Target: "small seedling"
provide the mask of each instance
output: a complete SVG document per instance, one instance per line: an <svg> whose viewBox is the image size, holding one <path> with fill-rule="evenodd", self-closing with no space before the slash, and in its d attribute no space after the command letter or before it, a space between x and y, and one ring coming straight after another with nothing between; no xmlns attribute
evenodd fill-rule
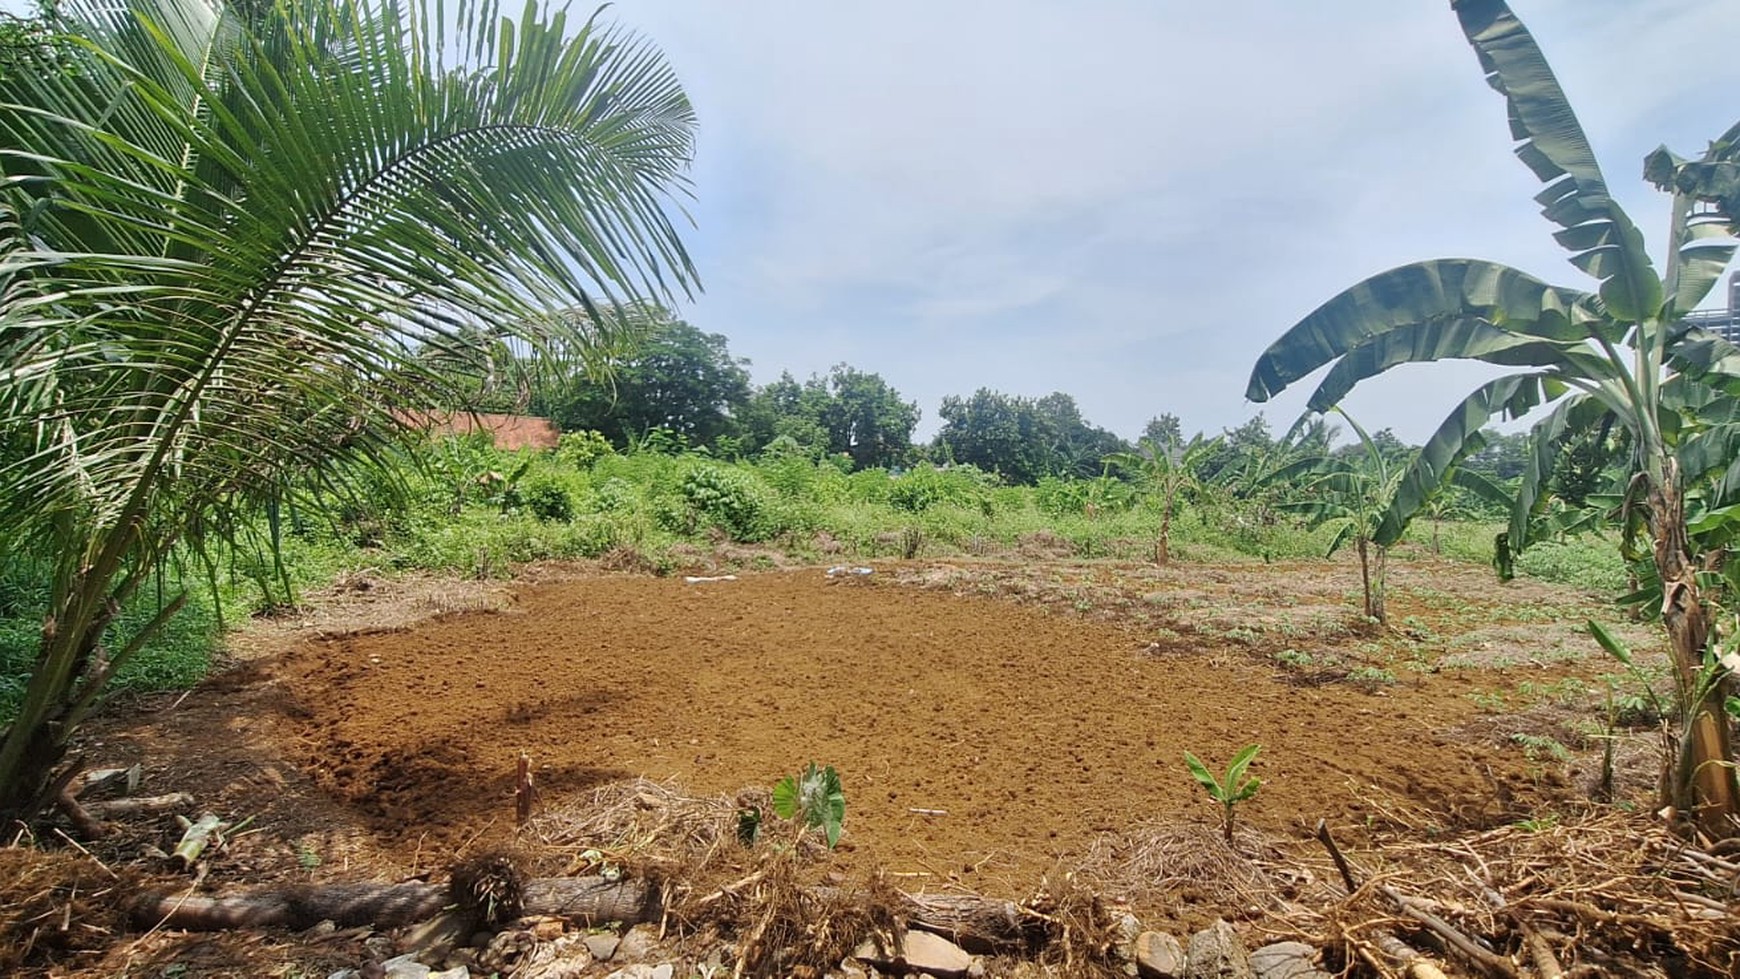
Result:
<svg viewBox="0 0 1740 979"><path fill-rule="evenodd" d="M1261 780L1254 776L1246 778L1245 771L1262 748L1260 744L1250 744L1239 751L1229 765L1223 778L1217 779L1200 759L1187 751L1184 755L1187 767L1192 775L1214 800L1223 805L1223 830L1227 843L1232 844L1234 836L1235 809L1238 804L1253 797L1260 787Z"/></svg>
<svg viewBox="0 0 1740 979"><path fill-rule="evenodd" d="M832 765L819 769L812 760L800 776L783 778L772 790L772 808L781 818L800 821L803 828L822 828L829 848L835 847L841 834L845 808L845 801L839 775Z"/></svg>

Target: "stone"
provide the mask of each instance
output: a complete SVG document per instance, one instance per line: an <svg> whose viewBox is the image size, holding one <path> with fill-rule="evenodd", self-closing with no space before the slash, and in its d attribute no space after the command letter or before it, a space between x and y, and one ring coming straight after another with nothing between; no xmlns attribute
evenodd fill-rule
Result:
<svg viewBox="0 0 1740 979"><path fill-rule="evenodd" d="M457 967L437 972L430 972L427 979L470 979L470 972L465 966L458 966Z"/></svg>
<svg viewBox="0 0 1740 979"><path fill-rule="evenodd" d="M658 944L658 931L656 926L649 924L641 924L629 929L623 936L613 958L631 963L638 962L653 957Z"/></svg>
<svg viewBox="0 0 1740 979"><path fill-rule="evenodd" d="M611 933L601 933L584 936L584 943L591 953L594 959L600 962L609 961L616 953L621 943L621 937Z"/></svg>
<svg viewBox="0 0 1740 979"><path fill-rule="evenodd" d="M1309 944L1298 942L1282 942L1268 945L1251 952L1249 958L1249 965L1259 979L1330 979L1330 975L1317 966L1317 949Z"/></svg>
<svg viewBox="0 0 1740 979"><path fill-rule="evenodd" d="M512 929L498 933L479 957L479 966L482 971L507 973L512 971L522 958L538 944L529 931Z"/></svg>
<svg viewBox="0 0 1740 979"><path fill-rule="evenodd" d="M882 949L875 942L865 941L854 953L854 957L876 969L891 972L919 972L941 979L965 979L972 965L973 957L949 940L927 932L912 930L905 933L903 945L898 949Z"/></svg>
<svg viewBox="0 0 1740 979"><path fill-rule="evenodd" d="M1243 944L1230 924L1218 918L1212 926L1193 935L1189 941L1184 979L1254 979Z"/></svg>
<svg viewBox="0 0 1740 979"><path fill-rule="evenodd" d="M348 968L341 969L329 975L326 979L360 979L361 974L357 969Z"/></svg>
<svg viewBox="0 0 1740 979"><path fill-rule="evenodd" d="M532 924L531 929L535 938L541 942L550 942L562 936L566 929L566 921L558 917L545 917L536 919Z"/></svg>
<svg viewBox="0 0 1740 979"><path fill-rule="evenodd" d="M663 963L653 968L649 979L672 979L674 972L674 965L670 963Z"/></svg>
<svg viewBox="0 0 1740 979"><path fill-rule="evenodd" d="M1135 945L1135 963L1138 975L1146 979L1180 979L1185 973L1187 960L1184 948L1175 937L1166 932L1146 931L1138 936Z"/></svg>
<svg viewBox="0 0 1740 979"><path fill-rule="evenodd" d="M653 979L656 970L653 966L643 963L634 963L611 973L604 979Z"/></svg>
<svg viewBox="0 0 1740 979"><path fill-rule="evenodd" d="M409 927L399 936L398 947L402 952L415 953L432 961L441 958L456 948L469 942L472 931L467 917L455 911L449 911Z"/></svg>
<svg viewBox="0 0 1740 979"><path fill-rule="evenodd" d="M428 966L418 962L414 956L407 954L383 961L381 965L385 979L429 979L432 971Z"/></svg>
<svg viewBox="0 0 1740 979"><path fill-rule="evenodd" d="M516 979L581 979L586 976L594 961L584 936L569 934L550 942L537 945L526 954L513 973Z"/></svg>

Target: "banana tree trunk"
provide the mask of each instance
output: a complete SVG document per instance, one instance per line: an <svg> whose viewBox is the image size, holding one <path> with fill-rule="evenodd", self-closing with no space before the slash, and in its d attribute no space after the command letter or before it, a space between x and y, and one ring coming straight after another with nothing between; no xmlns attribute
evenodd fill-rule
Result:
<svg viewBox="0 0 1740 979"><path fill-rule="evenodd" d="M1723 706L1726 683L1712 683L1700 691L1709 632L1708 610L1701 599L1690 549L1676 470L1669 464L1666 478L1650 488L1649 519L1655 561L1663 587L1662 619L1669 638L1680 701L1686 714L1685 740L1664 801L1691 817L1701 829L1719 838L1733 833L1740 810L1729 725Z"/></svg>
<svg viewBox="0 0 1740 979"><path fill-rule="evenodd" d="M1156 546L1155 559L1158 564L1164 565L1169 563L1169 534L1174 502L1173 492L1169 489L1166 495L1163 508L1162 522Z"/></svg>
<svg viewBox="0 0 1740 979"><path fill-rule="evenodd" d="M1363 535L1356 535L1356 548L1362 574L1363 604L1365 616L1380 623L1387 623L1387 618L1384 597L1384 580L1387 549L1373 544Z"/></svg>

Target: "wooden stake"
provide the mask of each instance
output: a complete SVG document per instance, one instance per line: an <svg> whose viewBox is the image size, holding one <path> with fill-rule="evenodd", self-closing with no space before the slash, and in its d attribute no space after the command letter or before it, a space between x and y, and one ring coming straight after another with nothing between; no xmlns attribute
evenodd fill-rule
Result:
<svg viewBox="0 0 1740 979"><path fill-rule="evenodd" d="M523 752L518 759L515 795L516 824L522 826L530 820L535 794L529 756Z"/></svg>

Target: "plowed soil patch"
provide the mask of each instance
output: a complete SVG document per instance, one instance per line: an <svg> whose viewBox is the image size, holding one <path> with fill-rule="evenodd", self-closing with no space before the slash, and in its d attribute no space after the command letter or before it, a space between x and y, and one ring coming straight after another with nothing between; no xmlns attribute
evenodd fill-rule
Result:
<svg viewBox="0 0 1740 979"><path fill-rule="evenodd" d="M1421 677L1376 694L1344 685L1300 689L1251 657L1212 649L1152 656L1139 632L988 598L963 598L879 580L835 580L812 570L698 584L672 579L610 577L525 587L510 611L464 613L400 632L306 643L284 661L304 768L385 837L455 841L512 822L512 770L521 751L533 758L546 801L624 776L674 777L698 793L769 785L812 759L838 766L848 799L846 860L996 891L1027 888L1057 860L1081 856L1094 836L1152 818L1215 821L1216 815L1181 765L1186 749L1220 763L1248 741L1266 745L1255 770L1265 781L1248 817L1271 830L1304 830L1321 817L1355 823L1379 808L1408 804L1446 827L1514 819L1510 793L1538 788L1516 759L1444 737L1472 712L1466 698Z"/></svg>

